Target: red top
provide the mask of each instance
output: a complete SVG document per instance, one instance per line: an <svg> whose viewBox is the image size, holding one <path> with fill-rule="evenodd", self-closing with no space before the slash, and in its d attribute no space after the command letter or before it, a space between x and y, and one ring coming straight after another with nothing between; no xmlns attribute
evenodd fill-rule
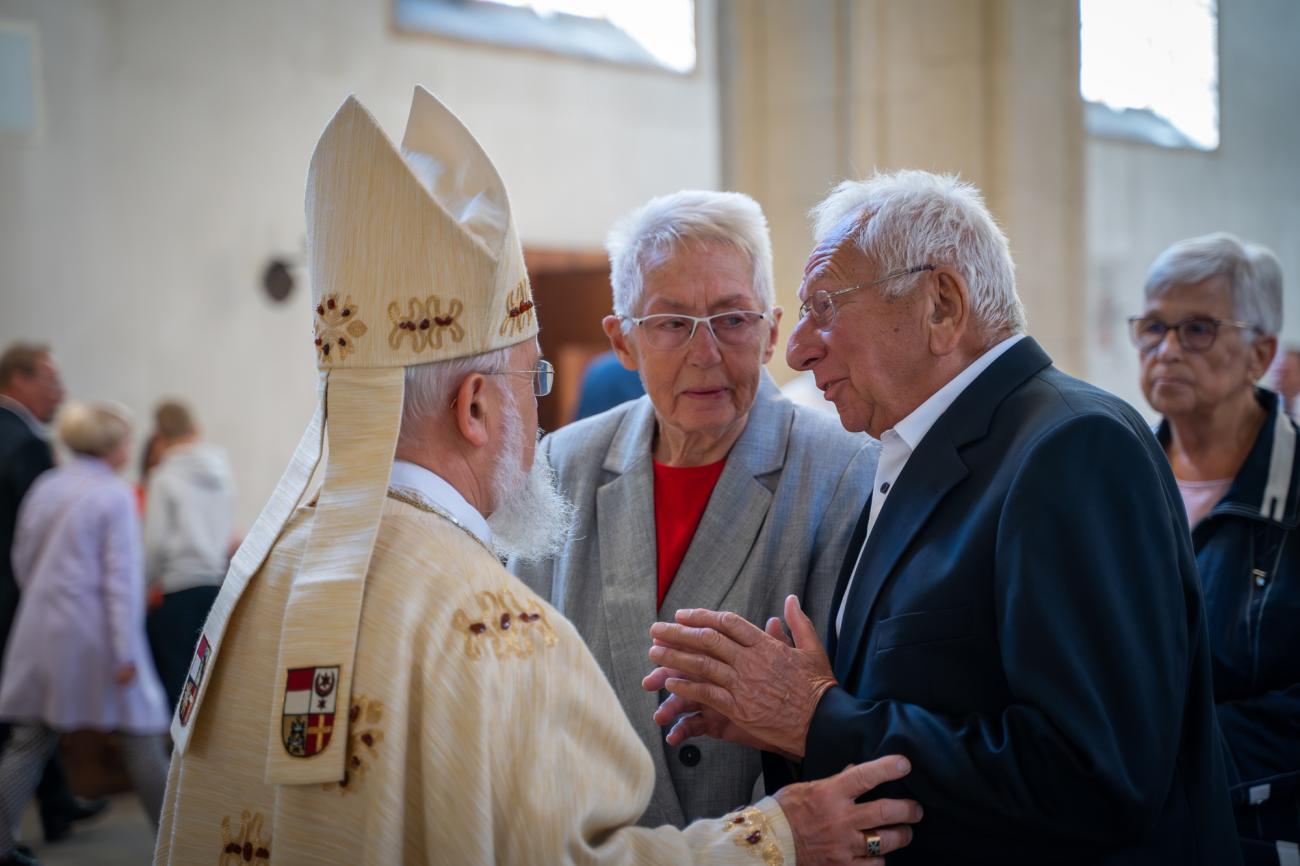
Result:
<svg viewBox="0 0 1300 866"><path fill-rule="evenodd" d="M654 461L654 498L657 553L658 598L657 607L661 606L665 596L688 549L726 462L725 458L717 463L691 467L674 467Z"/></svg>

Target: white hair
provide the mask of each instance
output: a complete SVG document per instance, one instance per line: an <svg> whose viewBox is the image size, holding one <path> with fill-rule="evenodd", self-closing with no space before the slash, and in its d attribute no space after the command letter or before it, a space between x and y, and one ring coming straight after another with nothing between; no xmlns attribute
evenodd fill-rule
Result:
<svg viewBox="0 0 1300 866"><path fill-rule="evenodd" d="M757 202L743 193L688 190L654 198L617 221L607 236L606 249L610 258L614 313L623 318L634 315L641 303L645 275L656 263L658 257L676 250L681 244L715 242L730 245L742 253L751 268L754 293L766 312L775 305L771 245L766 218Z"/></svg>
<svg viewBox="0 0 1300 866"><path fill-rule="evenodd" d="M542 448L535 448L532 468L526 472L522 467L517 443L523 440L523 424L513 392L507 391L502 404L505 447L498 452L491 475L492 512L487 522L492 531L492 548L503 560L512 559L522 563L541 562L559 555L566 548L577 510L559 490L557 476ZM540 439L542 431L538 430L535 436Z"/></svg>
<svg viewBox="0 0 1300 866"><path fill-rule="evenodd" d="M409 366L405 368L404 397L398 447L415 446L424 441L431 422L448 410L452 396L466 377L474 373L491 373L504 370L508 363L508 353L512 347L506 347L480 354L442 361Z"/></svg>
<svg viewBox="0 0 1300 866"><path fill-rule="evenodd" d="M881 275L924 265L952 267L962 275L969 289L974 319L990 330L1024 332L1026 325L1025 311L1015 288L1014 267L1007 239L988 210L978 189L953 174L940 175L916 169L876 173L864 181L843 181L811 211L816 242L821 245L844 220L853 219L852 238L861 252L881 269ZM879 290L887 297L899 297L911 291L917 283L916 277L882 283Z"/></svg>
<svg viewBox="0 0 1300 866"><path fill-rule="evenodd" d="M1276 336L1282 325L1282 303L1280 266L1271 252L1258 246L1254 255L1236 236L1225 233L1213 233L1176 242L1161 253L1148 269L1144 290L1146 300L1163 295L1176 286L1196 283L1218 276L1226 278L1228 285L1228 296L1234 316L1239 320L1256 327L1265 335ZM1276 270L1275 278L1268 273L1270 265Z"/></svg>
<svg viewBox="0 0 1300 866"><path fill-rule="evenodd" d="M95 457L106 457L123 444L130 436L132 428L132 416L128 409L120 404L109 402L80 402L72 401L65 405L59 416L57 431L61 440L72 452Z"/></svg>

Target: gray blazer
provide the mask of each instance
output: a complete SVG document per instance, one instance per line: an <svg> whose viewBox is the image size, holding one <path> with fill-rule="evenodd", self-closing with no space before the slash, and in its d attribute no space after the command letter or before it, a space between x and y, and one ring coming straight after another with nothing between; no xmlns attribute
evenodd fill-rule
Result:
<svg viewBox="0 0 1300 866"><path fill-rule="evenodd" d="M657 422L647 396L558 430L541 441L565 493L578 506L577 525L570 542L560 557L541 564L510 563L513 571L574 623L603 669L656 764L655 789L641 824L681 826L700 817L715 817L750 801L762 764L758 751L703 738L673 749L651 717L662 697L643 691L640 681L653 667L647 655L650 625L688 607L732 610L761 626L770 615L781 615L785 596L795 593L821 631L828 622L830 601L848 541L874 477L879 445L864 435L846 433L835 418L789 402L765 373L744 431L734 446L662 608L656 610L657 584L651 448Z"/></svg>

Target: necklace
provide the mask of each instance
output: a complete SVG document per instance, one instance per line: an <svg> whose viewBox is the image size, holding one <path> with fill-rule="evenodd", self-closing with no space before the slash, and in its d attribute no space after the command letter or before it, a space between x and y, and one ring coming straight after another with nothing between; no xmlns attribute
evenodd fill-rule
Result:
<svg viewBox="0 0 1300 866"><path fill-rule="evenodd" d="M449 522L467 535L496 558L497 554L477 535L452 514L430 502L415 491L405 488L396 488L390 487L387 491L388 497L406 504L419 510L436 515Z"/></svg>

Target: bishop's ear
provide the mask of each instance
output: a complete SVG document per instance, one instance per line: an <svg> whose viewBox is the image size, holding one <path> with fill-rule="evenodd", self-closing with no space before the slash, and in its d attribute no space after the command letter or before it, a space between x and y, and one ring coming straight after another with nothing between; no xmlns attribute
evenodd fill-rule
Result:
<svg viewBox="0 0 1300 866"><path fill-rule="evenodd" d="M472 373L463 380L455 393L452 406L458 431L465 440L475 447L484 447L490 440L487 417L488 378L480 373Z"/></svg>

